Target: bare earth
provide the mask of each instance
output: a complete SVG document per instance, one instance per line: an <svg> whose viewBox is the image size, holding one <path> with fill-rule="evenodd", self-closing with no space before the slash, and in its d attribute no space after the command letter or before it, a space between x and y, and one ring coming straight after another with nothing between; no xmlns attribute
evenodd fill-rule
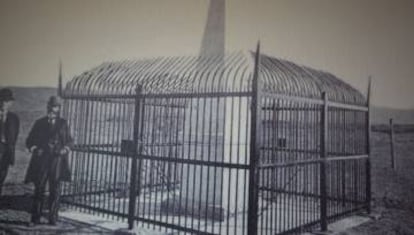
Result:
<svg viewBox="0 0 414 235"><path fill-rule="evenodd" d="M372 157L373 169L372 167L373 193L373 198L374 212L378 214L379 218L341 233L341 235L350 234L348 235L365 234L388 234L409 235L414 234L414 133L396 134L396 154L397 166L395 170L391 169L390 150L389 138L386 134L380 133L373 133L372 140L373 148Z"/></svg>

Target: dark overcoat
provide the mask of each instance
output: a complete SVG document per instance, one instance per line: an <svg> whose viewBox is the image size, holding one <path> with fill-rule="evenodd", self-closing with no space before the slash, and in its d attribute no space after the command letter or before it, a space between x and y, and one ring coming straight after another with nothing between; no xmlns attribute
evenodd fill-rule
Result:
<svg viewBox="0 0 414 235"><path fill-rule="evenodd" d="M5 152L0 162L0 168L4 167L5 166L13 165L15 161L15 148L19 131L19 120L18 116L14 113L8 111L6 121L4 127L5 128L4 132L6 143L6 147Z"/></svg>
<svg viewBox="0 0 414 235"><path fill-rule="evenodd" d="M71 174L68 159L68 154L57 154L60 150L66 147L71 147L73 143L68 124L63 118L57 118L54 125L49 124L47 116L36 121L32 128L26 141L26 147L31 150L34 145L43 150L43 154L38 154L38 150L33 152L31 158L26 174L25 179L25 183L33 182L35 183L40 178L41 174L47 171L50 171L52 161L58 159L60 164L56 164L59 168L58 180L69 181L71 180ZM53 143L53 149L51 149L51 143Z"/></svg>

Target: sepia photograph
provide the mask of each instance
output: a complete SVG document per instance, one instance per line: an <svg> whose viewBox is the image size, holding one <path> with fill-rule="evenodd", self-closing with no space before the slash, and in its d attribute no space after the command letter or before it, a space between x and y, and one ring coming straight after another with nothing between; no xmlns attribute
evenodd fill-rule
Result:
<svg viewBox="0 0 414 235"><path fill-rule="evenodd" d="M414 28L414 2L409 0L77 0L0 0L0 234L25 235L82 234L145 235L200 234L233 235L291 234L306 235L414 235Z"/></svg>

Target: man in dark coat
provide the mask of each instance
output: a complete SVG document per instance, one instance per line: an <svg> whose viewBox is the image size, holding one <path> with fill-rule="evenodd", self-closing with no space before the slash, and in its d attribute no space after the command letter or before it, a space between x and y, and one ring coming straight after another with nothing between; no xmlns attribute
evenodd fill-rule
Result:
<svg viewBox="0 0 414 235"><path fill-rule="evenodd" d="M31 223L39 224L42 211L42 206L46 183L48 180L49 190L48 206L49 208L49 224L53 225L57 222L60 194L60 181L70 181L71 175L68 160L68 156L72 142L72 138L69 131L69 127L66 121L59 117L61 104L58 97L52 96L49 100L47 106L47 116L37 120L32 128L26 141L26 145L32 155L26 175L25 180L26 183L33 182L35 186L34 198L33 202Z"/></svg>
<svg viewBox="0 0 414 235"><path fill-rule="evenodd" d="M11 90L7 88L0 89L0 196L2 193L2 187L4 182L7 175L9 166L14 164L15 158L15 147L18 135L19 129L19 119L17 115L9 111L9 110L14 100L13 94Z"/></svg>

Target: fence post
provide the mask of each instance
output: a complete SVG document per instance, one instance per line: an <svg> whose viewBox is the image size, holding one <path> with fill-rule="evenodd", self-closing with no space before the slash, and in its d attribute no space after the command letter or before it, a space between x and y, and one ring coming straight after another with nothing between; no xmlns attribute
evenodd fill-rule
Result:
<svg viewBox="0 0 414 235"><path fill-rule="evenodd" d="M132 158L131 165L130 189L129 199L128 216L128 229L133 229L134 225L134 218L136 207L137 185L137 178L138 170L138 159L140 152L139 148L141 148L139 141L139 132L143 130L139 130L140 126L139 124L144 120L140 120L141 103L140 96L142 92L142 86L138 85L136 89L135 108L134 114L133 133L134 148L134 152L130 153Z"/></svg>
<svg viewBox="0 0 414 235"><path fill-rule="evenodd" d="M390 145L391 161L391 165L392 169L396 169L395 149L394 146L395 141L394 134L394 126L392 117L389 121L390 125Z"/></svg>
<svg viewBox="0 0 414 235"><path fill-rule="evenodd" d="M371 123L370 119L371 111L371 101L370 103L371 97L371 77L369 77L367 96L367 105L368 109L366 115L366 142L367 140L366 147L366 152L368 156L365 166L366 174L366 198L367 212L371 214L371 196L372 198L371 191L371 157L370 159L371 151L371 146L370 142L371 136Z"/></svg>
<svg viewBox="0 0 414 235"><path fill-rule="evenodd" d="M326 176L327 178L326 169L327 145L328 123L328 101L327 97L326 92L323 92L322 95L323 102L323 106L321 114L321 139L320 148L321 148L320 152L321 156L320 171L320 195L321 193L320 203L321 229L323 231L327 231L327 189Z"/></svg>
<svg viewBox="0 0 414 235"><path fill-rule="evenodd" d="M247 231L249 235L256 235L258 232L258 199L259 177L259 172L257 167L259 162L260 150L259 146L260 144L259 138L260 136L260 108L259 110L260 102L260 87L258 75L259 71L260 57L260 41L257 45L257 49L255 59L255 64L252 85L252 91L253 91L251 103L251 117L250 140L250 151L249 174L249 181L248 204L248 227Z"/></svg>

